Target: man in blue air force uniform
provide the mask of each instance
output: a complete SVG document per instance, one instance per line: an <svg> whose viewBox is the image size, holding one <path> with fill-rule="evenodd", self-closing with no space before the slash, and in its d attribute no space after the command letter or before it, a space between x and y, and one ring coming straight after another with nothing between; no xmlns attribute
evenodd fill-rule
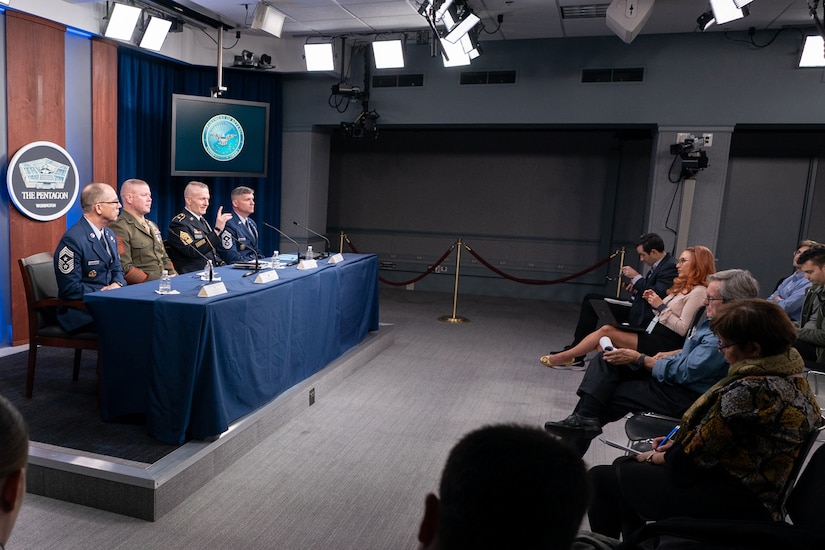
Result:
<svg viewBox="0 0 825 550"><path fill-rule="evenodd" d="M233 207L232 218L226 223L224 231L221 235L221 255L227 263L246 262L251 262L255 260L257 254L260 259L261 253L258 242L258 230L256 224L249 216L254 213L255 204L254 197L254 192L250 187L241 186L234 189L231 193L231 200Z"/></svg>
<svg viewBox="0 0 825 550"><path fill-rule="evenodd" d="M118 254L115 233L106 226L117 219L121 205L113 188L106 183L91 183L82 189L80 198L83 215L78 222L66 231L57 246L54 256L54 265L58 288L58 298L82 301L84 293L110 290L120 288L126 284ZM62 328L71 333L94 329L91 315L81 310L69 308L59 308L57 319Z"/></svg>

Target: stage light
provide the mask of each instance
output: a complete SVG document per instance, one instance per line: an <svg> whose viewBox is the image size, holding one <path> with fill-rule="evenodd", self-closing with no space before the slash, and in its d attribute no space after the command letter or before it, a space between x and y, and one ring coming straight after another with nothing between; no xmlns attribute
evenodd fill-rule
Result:
<svg viewBox="0 0 825 550"><path fill-rule="evenodd" d="M158 17L152 16L142 37L139 46L146 49L154 51L160 51L172 24L172 21L163 19Z"/></svg>
<svg viewBox="0 0 825 550"><path fill-rule="evenodd" d="M459 41L464 36L476 25L481 21L474 13L469 13L451 29L445 38L448 42L455 43Z"/></svg>
<svg viewBox="0 0 825 550"><path fill-rule="evenodd" d="M454 2L454 0L445 0L435 12L433 19L433 24L441 20L444 14ZM418 11L419 14L429 19L429 18L433 4L432 0L425 0L422 4Z"/></svg>
<svg viewBox="0 0 825 550"><path fill-rule="evenodd" d="M280 38L285 20L286 16L271 6L263 2L259 2L256 7L252 21L251 28L257 30L262 30L276 37Z"/></svg>
<svg viewBox="0 0 825 550"><path fill-rule="evenodd" d="M455 44L448 42L444 39L439 39L442 49L442 58L444 67L450 67L470 65L471 61L470 57L464 50L460 43L455 43Z"/></svg>
<svg viewBox="0 0 825 550"><path fill-rule="evenodd" d="M109 21L104 34L108 38L126 41L131 40L132 35L136 26L142 10L136 7L115 3L109 18Z"/></svg>
<svg viewBox="0 0 825 550"><path fill-rule="evenodd" d="M403 42L399 39L394 40L374 41L372 46L376 70L377 69L403 68L405 65L403 51Z"/></svg>
<svg viewBox="0 0 825 550"><path fill-rule="evenodd" d="M749 15L749 10L744 4L742 8L738 7L734 0L710 0L710 6L717 24L722 25L732 21L737 20Z"/></svg>
<svg viewBox="0 0 825 550"><path fill-rule="evenodd" d="M711 10L709 10L701 14L697 19L697 24L702 31L706 30L708 28L716 22L716 21Z"/></svg>
<svg viewBox="0 0 825 550"><path fill-rule="evenodd" d="M819 35L808 35L805 39L798 66L801 68L825 67L825 39Z"/></svg>
<svg viewBox="0 0 825 550"><path fill-rule="evenodd" d="M328 43L322 44L305 44L304 47L306 66L308 71L334 71L333 49L332 44Z"/></svg>

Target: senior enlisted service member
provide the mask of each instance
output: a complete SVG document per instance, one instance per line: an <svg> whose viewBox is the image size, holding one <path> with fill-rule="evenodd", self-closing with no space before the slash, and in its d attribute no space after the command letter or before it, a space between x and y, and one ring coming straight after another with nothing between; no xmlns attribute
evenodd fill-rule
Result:
<svg viewBox="0 0 825 550"><path fill-rule="evenodd" d="M202 182L190 181L184 189L185 210L174 217L170 223L168 234L169 254L179 274L203 270L207 260L211 260L214 266L223 265L223 261L219 255L220 243L219 235L232 215L223 211L223 207L219 207L214 228L204 218L209 205L210 195L208 186Z"/></svg>
<svg viewBox="0 0 825 550"><path fill-rule="evenodd" d="M54 266L58 287L58 298L80 301L86 293L120 288L126 284L116 246L116 235L107 226L118 218L120 204L116 192L110 185L103 183L92 183L83 188L80 199L83 215L78 222L66 231L57 246L54 256ZM77 309L60 307L56 319L63 329L71 333L93 329L93 319L89 313Z"/></svg>
<svg viewBox="0 0 825 550"><path fill-rule="evenodd" d="M167 270L170 276L177 274L165 249L161 233L157 225L144 217L151 210L152 200L151 191L147 182L139 179L128 179L122 183L120 194L123 208L117 220L109 224L117 237L117 248L127 284L135 284L160 279L163 270Z"/></svg>

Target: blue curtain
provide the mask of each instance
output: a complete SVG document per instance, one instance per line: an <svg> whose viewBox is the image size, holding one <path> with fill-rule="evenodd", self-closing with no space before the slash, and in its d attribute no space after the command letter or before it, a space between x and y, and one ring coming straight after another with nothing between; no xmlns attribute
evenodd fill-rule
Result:
<svg viewBox="0 0 825 550"><path fill-rule="evenodd" d="M171 177L171 97L173 93L206 96L217 82L216 69L188 65L127 48L118 48L118 187L125 179L138 178L149 182L153 193L152 211L147 217L157 222L165 237L170 219L183 209L183 188L192 177ZM254 217L261 228L263 220L280 228L282 125L282 87L280 74L255 70L224 70L225 98L266 102L270 104L270 124L268 176L264 178L228 177L197 178L210 186L211 200L207 217L212 224L219 205L226 211L231 211L230 191L241 184L255 190L256 212ZM262 251L277 249L278 235L266 230L260 234Z"/></svg>

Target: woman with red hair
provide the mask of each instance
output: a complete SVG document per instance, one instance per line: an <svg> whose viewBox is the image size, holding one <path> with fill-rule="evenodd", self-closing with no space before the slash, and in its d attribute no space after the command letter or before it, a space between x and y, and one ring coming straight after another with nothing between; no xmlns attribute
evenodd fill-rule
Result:
<svg viewBox="0 0 825 550"><path fill-rule="evenodd" d="M558 353L542 356L539 361L546 366L556 368L564 368L574 362L576 358L599 348L599 340L605 336L609 337L615 348L624 348L637 350L647 355L653 355L662 352L680 349L689 328L699 308L703 306L706 298L707 277L716 272L714 256L708 248L703 246L693 246L686 249L681 253L677 262L678 275L663 301L653 290L646 290L642 296L655 311L656 317L645 330L636 332L606 325L585 337L578 345Z"/></svg>

